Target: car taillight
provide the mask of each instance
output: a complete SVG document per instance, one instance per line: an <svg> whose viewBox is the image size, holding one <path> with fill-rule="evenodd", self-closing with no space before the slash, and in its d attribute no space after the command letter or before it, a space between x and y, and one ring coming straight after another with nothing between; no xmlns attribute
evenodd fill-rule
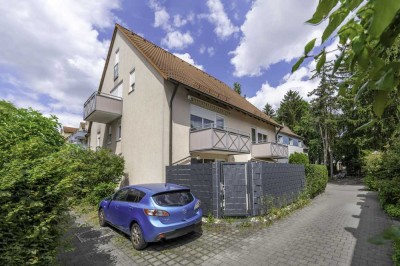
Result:
<svg viewBox="0 0 400 266"><path fill-rule="evenodd" d="M145 214L149 216L153 216L164 217L169 216L169 213L167 211L152 209L144 209Z"/></svg>
<svg viewBox="0 0 400 266"><path fill-rule="evenodd" d="M199 200L198 199L195 205L194 210L195 210L199 209L201 205L201 201Z"/></svg>

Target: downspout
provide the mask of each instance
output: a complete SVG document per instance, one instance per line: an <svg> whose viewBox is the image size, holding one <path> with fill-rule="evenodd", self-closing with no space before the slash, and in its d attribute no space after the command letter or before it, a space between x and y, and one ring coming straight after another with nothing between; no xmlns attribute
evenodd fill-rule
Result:
<svg viewBox="0 0 400 266"><path fill-rule="evenodd" d="M276 142L277 144L278 142L278 135L283 127L279 127L279 129L276 134L275 136Z"/></svg>
<svg viewBox="0 0 400 266"><path fill-rule="evenodd" d="M179 86L179 83L177 83L174 88L172 95L169 102L170 115L169 124L169 164L171 167L172 163L172 155L173 139L172 135L173 131L173 125L172 121L173 117L172 110L172 104L176 94L177 90Z"/></svg>

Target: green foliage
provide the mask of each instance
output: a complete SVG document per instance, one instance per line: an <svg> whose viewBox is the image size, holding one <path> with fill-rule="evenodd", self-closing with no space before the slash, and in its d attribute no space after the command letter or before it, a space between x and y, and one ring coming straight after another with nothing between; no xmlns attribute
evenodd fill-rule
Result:
<svg viewBox="0 0 400 266"><path fill-rule="evenodd" d="M400 204L395 205L393 204L387 204L384 208L385 211L389 216L394 217L400 217Z"/></svg>
<svg viewBox="0 0 400 266"><path fill-rule="evenodd" d="M365 177L363 181L364 181L364 183L369 189L373 190L377 190L378 186L376 177L379 176L379 172L381 171L382 157L382 153L380 152L367 152L365 156L363 158L363 170Z"/></svg>
<svg viewBox="0 0 400 266"><path fill-rule="evenodd" d="M277 119L282 123L283 123L290 128L293 129L297 126L300 121L302 116L306 113L308 108L308 104L300 95L298 91L289 90L284 96L280 104L280 107L277 112Z"/></svg>
<svg viewBox="0 0 400 266"><path fill-rule="evenodd" d="M396 0L377 0L373 1L351 0L347 1L330 0L320 1L312 18L306 22L316 26L324 20L330 20L322 35L321 41L323 46L333 34L337 34L340 43L344 48L341 55L335 59L333 73L337 70L338 66L343 62L349 72L353 74L355 70L359 69L363 75L356 74L352 76L356 81L349 86L345 78L341 91L342 96L346 88L354 93L358 94L358 98L367 96L366 92L372 92L373 102L372 104L374 113L380 118L383 114L385 109L390 105L392 98L392 94L397 94L399 90L399 84L400 66L398 58L389 60L386 51L395 47L400 33L400 1ZM309 52L312 48L314 39L305 46L304 54L300 59L293 67L291 71L296 71L306 57L310 57ZM314 58L318 60L316 69L319 72L323 69L328 51L324 48L322 52ZM338 7L333 10L334 6Z"/></svg>
<svg viewBox="0 0 400 266"><path fill-rule="evenodd" d="M30 109L19 109L4 101L0 101L0 176L0 219L2 223L0 230L1 248L0 265L34 264L39 265L54 265L57 246L64 229L60 224L65 220L65 216L70 204L70 199L91 197L97 199L105 193L111 186L104 183L115 184L123 169L123 159L103 151L96 153L83 150L75 146L66 145L58 131L59 125L55 117L46 118L39 113Z"/></svg>
<svg viewBox="0 0 400 266"><path fill-rule="evenodd" d="M306 190L308 193L312 198L321 193L324 192L328 181L328 173L327 169L325 165L320 165L310 164L305 166L306 180Z"/></svg>
<svg viewBox="0 0 400 266"><path fill-rule="evenodd" d="M276 115L275 111L269 103L266 103L264 107L263 112L270 117L274 119Z"/></svg>
<svg viewBox="0 0 400 266"><path fill-rule="evenodd" d="M309 164L309 160L307 154L295 152L296 153L292 153L289 157L289 163L294 164L300 164L307 165Z"/></svg>
<svg viewBox="0 0 400 266"><path fill-rule="evenodd" d="M236 82L232 85L234 85L233 90L240 95L241 95L241 84L237 82Z"/></svg>

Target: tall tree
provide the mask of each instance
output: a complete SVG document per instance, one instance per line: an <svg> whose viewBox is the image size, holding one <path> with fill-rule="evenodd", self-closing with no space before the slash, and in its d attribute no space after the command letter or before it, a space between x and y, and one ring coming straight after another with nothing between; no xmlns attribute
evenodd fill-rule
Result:
<svg viewBox="0 0 400 266"><path fill-rule="evenodd" d="M270 117L274 119L276 115L275 111L272 106L268 103L266 103L264 107L263 112Z"/></svg>
<svg viewBox="0 0 400 266"><path fill-rule="evenodd" d="M289 90L284 96L277 111L277 120L283 123L290 128L293 129L299 124L301 119L306 112L308 108L308 103L301 97L297 91Z"/></svg>
<svg viewBox="0 0 400 266"><path fill-rule="evenodd" d="M310 92L309 95L317 96L311 101L311 111L313 114L318 131L321 139L323 150L323 164L330 165L331 173L332 176L333 152L332 150L335 136L337 135L336 126L336 120L335 116L338 112L338 109L336 93L336 87L338 83L335 76L329 75L328 72L332 69L324 66L321 72L315 76L320 78L320 82L317 88Z"/></svg>
<svg viewBox="0 0 400 266"><path fill-rule="evenodd" d="M396 40L400 35L400 0L379 0L371 1L351 0L345 1L327 0L320 1L312 18L306 22L316 26L324 20L329 20L321 38L322 46L330 41L330 36L338 36L339 42L344 48L334 62L333 74L343 61L348 71L353 74L355 69L360 68L364 74L354 76L355 80L350 89L344 81L341 87L341 93L348 91L356 92L356 98L368 97L368 91L372 91L372 104L373 110L377 117L381 118L384 111L391 103L393 92L398 92L400 88L399 78L400 74L400 65L396 62L387 62L387 56L385 50L395 48ZM318 55L310 55L316 41L314 38L305 46L304 54L292 68L292 72L297 70L306 57L314 57L317 61L316 68L319 73L326 62L326 55L329 51L324 48Z"/></svg>
<svg viewBox="0 0 400 266"><path fill-rule="evenodd" d="M240 95L241 95L241 84L237 82L234 82L233 86L233 90Z"/></svg>

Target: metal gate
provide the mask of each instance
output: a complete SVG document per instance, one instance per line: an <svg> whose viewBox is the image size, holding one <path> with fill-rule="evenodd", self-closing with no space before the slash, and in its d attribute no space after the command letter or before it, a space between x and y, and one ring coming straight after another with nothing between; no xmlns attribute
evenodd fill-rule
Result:
<svg viewBox="0 0 400 266"><path fill-rule="evenodd" d="M221 163L221 176L222 204L223 216L245 216L249 214L249 192L247 178L247 163Z"/></svg>

